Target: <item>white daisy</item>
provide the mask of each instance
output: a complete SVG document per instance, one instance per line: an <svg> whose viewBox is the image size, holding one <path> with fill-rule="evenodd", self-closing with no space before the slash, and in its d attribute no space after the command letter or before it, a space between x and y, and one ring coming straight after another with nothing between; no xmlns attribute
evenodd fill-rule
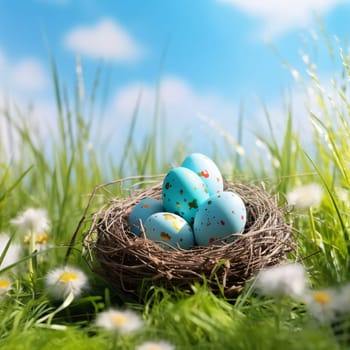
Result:
<svg viewBox="0 0 350 350"><path fill-rule="evenodd" d="M37 233L44 232L48 231L50 226L50 222L47 215L47 210L43 209L30 208L25 211L21 213L15 218L10 221L13 224L17 226L19 230L27 234L32 232Z"/></svg>
<svg viewBox="0 0 350 350"><path fill-rule="evenodd" d="M69 266L64 266L66 267L57 268L49 272L46 277L46 286L50 295L56 299L65 299L69 293L73 293L74 297L76 297L80 295L84 289L86 289L88 285L88 279L84 272L77 268Z"/></svg>
<svg viewBox="0 0 350 350"><path fill-rule="evenodd" d="M289 264L284 264L278 265L261 270L258 274L255 280L255 286L262 294L272 296L290 296L295 298L299 298L304 295L306 288L306 272L304 266L298 263L291 263Z"/></svg>
<svg viewBox="0 0 350 350"><path fill-rule="evenodd" d="M1 264L0 265L0 269L2 269L15 263L20 259L20 254L21 248L19 244L13 243L13 241L12 241L6 252L5 256ZM7 234L3 233L1 234L0 235L0 256L3 254L4 250L7 245L10 238Z"/></svg>
<svg viewBox="0 0 350 350"><path fill-rule="evenodd" d="M96 323L97 326L105 329L111 331L115 331L121 334L125 334L139 330L143 327L143 322L140 316L135 312L131 310L123 310L125 311L114 309L109 309L109 310L102 312L97 316Z"/></svg>
<svg viewBox="0 0 350 350"><path fill-rule="evenodd" d="M328 288L330 289L308 291L305 293L304 300L307 308L314 317L321 322L325 322L335 320L336 316L339 311L339 303L338 296L339 292L337 290Z"/></svg>
<svg viewBox="0 0 350 350"><path fill-rule="evenodd" d="M287 200L288 204L294 206L298 209L303 210L307 209L311 207L318 207L320 204L322 199L323 193L321 186L315 183L310 183L312 184L305 185L294 189L287 194Z"/></svg>
<svg viewBox="0 0 350 350"><path fill-rule="evenodd" d="M0 297L4 296L11 288L12 284L11 280L6 276L0 276Z"/></svg>
<svg viewBox="0 0 350 350"><path fill-rule="evenodd" d="M172 344L168 342L164 341L152 342L154 341L148 341L136 347L136 350L174 350L175 348L176 347Z"/></svg>

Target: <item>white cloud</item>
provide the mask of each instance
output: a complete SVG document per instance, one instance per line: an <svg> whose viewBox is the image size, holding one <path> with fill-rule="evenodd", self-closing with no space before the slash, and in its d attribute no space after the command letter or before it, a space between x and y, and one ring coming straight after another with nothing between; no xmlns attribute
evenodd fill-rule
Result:
<svg viewBox="0 0 350 350"><path fill-rule="evenodd" d="M56 117L56 112L54 102L45 98L47 97L46 88L49 80L45 69L41 62L34 58L24 58L17 60L10 59L5 52L0 50L0 73L2 77L0 85L0 147L4 147L1 153L1 160L10 160L11 158L18 157L21 150L19 146L19 136L14 127L14 123L27 123L30 130L41 139L47 137L49 132L49 128L52 123L52 119ZM9 112L10 123L5 116L4 111ZM24 114L21 118L17 112L18 108ZM45 92L45 97L41 94Z"/></svg>
<svg viewBox="0 0 350 350"><path fill-rule="evenodd" d="M106 18L101 20L93 26L84 26L76 27L66 34L64 41L65 44L68 49L78 54L84 55L91 58L101 58L112 61L133 61L139 59L143 53L143 49L121 25L110 19Z"/></svg>
<svg viewBox="0 0 350 350"><path fill-rule="evenodd" d="M225 119L235 109L235 105L219 96L214 93L202 91L198 91L185 80L175 76L165 76L161 81L159 87L159 93L160 103L164 111L171 115L177 114L175 120L183 122L189 122L193 120L197 120L196 116L201 113L211 116L214 118L221 116L220 119ZM141 94L141 101L140 110L152 114L157 96L157 89L155 85L139 82L134 82L118 90L114 98L116 111L124 115L130 114L135 106L139 94Z"/></svg>
<svg viewBox="0 0 350 350"><path fill-rule="evenodd" d="M33 101L29 102L27 98L19 93L4 96L0 90L0 148L4 146L3 152L0 153L0 161L8 161L11 159L18 159L26 154L26 149L21 146L21 137L15 128L17 124L21 127L26 127L31 134L34 144L38 146L41 143L52 142L52 136L57 135L57 109L53 99L41 98L40 96L36 96ZM10 121L5 117L4 112L8 114Z"/></svg>
<svg viewBox="0 0 350 350"><path fill-rule="evenodd" d="M213 150L212 141L216 146L222 160L228 159L229 152L242 152L246 160L254 164L254 157L262 157L266 162L273 161L267 149L261 150L257 147L255 133L261 135L269 140L270 132L265 112L259 99L248 96L250 103L245 106L244 110L243 133L243 150L237 146L238 122L239 107L237 103L215 93L197 89L184 79L174 76L165 76L160 82L160 110L161 116L166 118L166 144L162 146L169 150L174 149L175 141L181 141L189 146L189 150L199 151L210 154ZM141 98L134 142L142 147L143 136L152 129L152 120L155 109L156 94L156 86L142 82L134 82L118 90L114 97L114 108L109 114L114 117L105 122L112 134L108 138L117 138L122 146L126 134L125 130L135 108L139 94ZM305 147L309 147L313 139L313 131L306 105L307 100L314 111L317 107L315 99L307 96L303 90L295 87L285 99L278 98L266 104L275 136L279 144L282 144L287 123L288 111L287 104L291 104L294 129L300 137L300 141ZM118 125L115 129L111 128L113 120L117 120ZM116 136L117 128L120 134Z"/></svg>
<svg viewBox="0 0 350 350"><path fill-rule="evenodd" d="M283 144L288 113L288 108L290 108L294 132L297 134L299 144L312 156L318 152L317 142L323 142L330 147L327 135L328 125L330 121L334 132L341 130L343 125L339 116L347 107L343 97L343 91L340 93L344 78L339 70L339 74L331 75L326 74L320 75L316 74L317 80L300 73L297 76L302 78L291 90L285 99L286 103L281 102L282 99L271 101L267 104L267 108L275 137L280 146ZM255 130L258 130L261 135L269 140L270 131L268 130L266 117L263 110L255 112ZM327 129L325 129L314 120L312 120L311 114L321 121ZM259 147L263 149L263 154L269 158L269 152L266 147ZM338 82L337 89L334 86L334 81ZM257 145L263 146L258 140Z"/></svg>
<svg viewBox="0 0 350 350"><path fill-rule="evenodd" d="M315 14L322 15L330 11L338 5L342 3L349 3L349 0L268 0L264 1L258 0L216 0L220 3L231 5L251 16L259 18L262 20L263 24L262 36L265 38L275 37L295 28L303 28L307 27L311 24Z"/></svg>
<svg viewBox="0 0 350 350"><path fill-rule="evenodd" d="M2 76L0 85L0 89L5 89L10 92L14 90L20 90L29 94L35 93L43 90L47 87L49 79L48 78L47 72L43 64L35 58L31 57L24 58L17 60L9 59L0 49L0 72Z"/></svg>
<svg viewBox="0 0 350 350"><path fill-rule="evenodd" d="M11 81L16 87L27 90L37 90L35 91L43 90L47 86L48 82L47 75L41 63L35 59L29 58L21 60L14 65L10 70Z"/></svg>
<svg viewBox="0 0 350 350"><path fill-rule="evenodd" d="M211 151L212 141L218 144L223 142L223 135L227 143L230 133L236 135L238 109L236 103L225 98L213 92L198 90L185 80L175 76L164 76L160 83L158 96L156 86L142 82L134 82L118 90L114 97L114 105L112 115L119 121L124 120L123 126L128 128L128 122L131 118L139 95L141 96L137 123L136 140L140 144L143 138L153 127L152 121L158 102L158 109L161 118L160 122L165 125L167 149L172 149L175 141L181 141L187 144L189 148L194 147L202 152ZM120 130L122 136L127 132ZM215 125L213 129L213 120Z"/></svg>

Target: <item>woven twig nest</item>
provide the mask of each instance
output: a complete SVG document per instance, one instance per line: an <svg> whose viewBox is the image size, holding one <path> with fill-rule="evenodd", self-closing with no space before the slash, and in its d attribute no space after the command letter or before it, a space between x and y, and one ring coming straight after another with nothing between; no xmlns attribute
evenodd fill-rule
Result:
<svg viewBox="0 0 350 350"><path fill-rule="evenodd" d="M194 247L189 250L176 249L170 250L164 250L155 242L144 237L138 237L131 233L128 224L128 217L135 204L147 197L161 199L161 182L149 188L135 190L126 198L115 198L93 215L91 225L83 240L85 256L91 268L117 288L127 292L140 294L147 282L168 287L187 288L195 282L205 282L216 292L220 291L228 296L236 294L247 280L262 268L276 264L285 259L288 252L292 249L291 228L285 221L284 212L277 204L277 198L269 194L261 187L254 185L247 185L239 183L225 182L225 190L237 192L245 203L247 212L247 222L243 233L230 243L219 243L205 247Z"/></svg>

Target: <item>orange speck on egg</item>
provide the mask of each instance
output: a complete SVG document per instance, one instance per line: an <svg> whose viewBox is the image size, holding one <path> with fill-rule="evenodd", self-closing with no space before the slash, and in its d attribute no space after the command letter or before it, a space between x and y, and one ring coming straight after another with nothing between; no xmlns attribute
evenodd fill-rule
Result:
<svg viewBox="0 0 350 350"><path fill-rule="evenodd" d="M161 231L160 236L163 240L170 240L171 238L172 237L168 234L164 232L162 232Z"/></svg>
<svg viewBox="0 0 350 350"><path fill-rule="evenodd" d="M200 176L207 178L209 178L210 175L209 174L208 170L204 169L206 170L202 170L200 173Z"/></svg>

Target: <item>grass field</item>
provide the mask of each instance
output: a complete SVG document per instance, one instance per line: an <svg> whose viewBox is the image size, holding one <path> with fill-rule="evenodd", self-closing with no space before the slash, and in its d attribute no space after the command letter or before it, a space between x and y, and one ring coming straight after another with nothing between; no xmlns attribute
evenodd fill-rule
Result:
<svg viewBox="0 0 350 350"><path fill-rule="evenodd" d="M245 179L253 182L264 181L269 191L280 195L280 204L284 206L290 192L310 183L322 190L321 202L297 205L285 219L293 224L299 252L290 256L291 261L299 260L306 268L310 290L326 293L315 309L289 295L276 298L254 293L250 281L236 300L212 294L205 286L194 285L192 293L155 288L141 300L135 300L114 290L90 272L81 256L81 245L77 244L69 258L69 264L83 270L87 276L89 286L78 298L66 293L60 300L53 300L48 273L63 266L69 242L86 206L90 194L95 186L131 174L159 174L167 171L169 163L179 163L190 150L183 139L168 154L159 153L160 137L157 125L159 116L154 117L154 127L144 140L142 149L138 149L133 143L137 114L131 119L127 142L122 145L125 157L117 159L88 147L94 127L93 119L87 111L94 110L94 90L84 108L76 100L72 107L66 103L65 93L53 62L53 80L57 103L58 121L49 144L40 139L19 112L0 111L17 135L15 143L19 156L8 159L8 151L0 141L0 231L10 236L10 243L6 246L6 240L1 240L0 271L0 349L134 349L149 341L167 341L147 349L171 349L171 344L177 349L347 349L350 342L350 295L340 298L336 291L340 287L346 287L350 279L350 214L348 209L350 200L350 103L349 90L350 60L336 44L333 49L337 70L330 86L323 86L313 65L308 62L302 83L308 101L307 91L312 90L314 103L308 117L313 126L306 147L303 137L295 132L293 112L286 110L286 123L283 138L277 138L267 111L266 124L271 128L268 136L257 135L268 156L264 162L241 160L236 145L225 139L226 153L216 152L212 156L220 168L223 160L229 157L233 169L227 176L232 179ZM96 325L98 315L112 307L123 310L133 310L142 320L143 327L134 332L112 332ZM39 217L38 232L19 215L29 208L42 208L48 213L34 213ZM86 282L75 275L83 288ZM314 192L306 194L308 200L313 197ZM94 85L99 89L99 77Z"/></svg>

